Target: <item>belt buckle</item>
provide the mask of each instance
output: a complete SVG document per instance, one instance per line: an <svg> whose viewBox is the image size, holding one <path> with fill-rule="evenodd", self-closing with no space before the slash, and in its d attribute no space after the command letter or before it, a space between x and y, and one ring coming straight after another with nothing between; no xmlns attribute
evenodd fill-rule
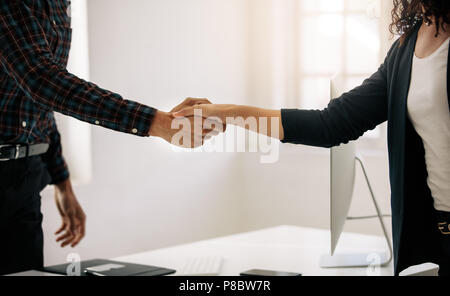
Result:
<svg viewBox="0 0 450 296"><path fill-rule="evenodd" d="M438 223L438 228L443 235L450 235L450 224L445 222L441 222L443 223ZM447 227L448 231L446 229Z"/></svg>
<svg viewBox="0 0 450 296"><path fill-rule="evenodd" d="M14 158L0 158L0 162L8 161L13 159L16 160L19 158L20 149L20 145L16 145L9 144L5 145L0 145L0 149L8 147L14 147L15 149Z"/></svg>

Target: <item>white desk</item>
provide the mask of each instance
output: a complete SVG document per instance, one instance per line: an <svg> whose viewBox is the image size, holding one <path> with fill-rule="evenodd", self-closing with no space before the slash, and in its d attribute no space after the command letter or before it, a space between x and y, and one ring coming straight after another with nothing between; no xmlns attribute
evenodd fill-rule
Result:
<svg viewBox="0 0 450 296"><path fill-rule="evenodd" d="M367 275L367 268L361 268L323 269L319 267L319 259L321 255L329 253L330 247L330 236L329 231L309 228L290 226L281 226L273 228L208 240L147 252L115 258L113 260L152 265L181 270L186 259L190 257L213 256L222 256L224 260L222 270L220 275L229 276L239 275L239 273L250 269L263 269L301 273L306 276L329 275ZM387 252L387 246L384 237L347 233L342 233L336 253ZM389 266L380 268L380 275L393 275L393 264Z"/></svg>

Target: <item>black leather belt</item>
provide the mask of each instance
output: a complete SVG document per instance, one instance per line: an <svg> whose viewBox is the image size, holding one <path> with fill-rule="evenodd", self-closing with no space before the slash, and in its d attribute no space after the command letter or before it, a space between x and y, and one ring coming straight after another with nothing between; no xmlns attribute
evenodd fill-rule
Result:
<svg viewBox="0 0 450 296"><path fill-rule="evenodd" d="M49 144L40 144L28 145L16 144L18 145L10 144L0 145L0 161L4 161L15 160L32 156L35 156L43 154L47 152L49 148Z"/></svg>

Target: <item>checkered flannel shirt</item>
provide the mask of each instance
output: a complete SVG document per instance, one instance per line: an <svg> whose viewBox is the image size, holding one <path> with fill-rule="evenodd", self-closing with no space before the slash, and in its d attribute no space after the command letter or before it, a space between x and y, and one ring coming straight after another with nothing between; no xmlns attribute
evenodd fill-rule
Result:
<svg viewBox="0 0 450 296"><path fill-rule="evenodd" d="M0 0L0 144L25 144L50 143L49 151L43 156L52 179L52 185L69 179L69 172L62 154L60 136L54 118L54 111L73 117L86 122L121 132L143 136L147 136L155 113L154 109L132 101L123 99L120 95L103 89L92 83L83 80L69 73L66 68L68 59L72 34L69 15L70 1L64 0Z"/></svg>

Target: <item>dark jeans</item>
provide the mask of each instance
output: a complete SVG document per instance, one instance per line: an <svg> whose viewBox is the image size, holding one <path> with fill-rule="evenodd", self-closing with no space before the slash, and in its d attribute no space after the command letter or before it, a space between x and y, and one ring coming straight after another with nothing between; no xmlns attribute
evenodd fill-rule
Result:
<svg viewBox="0 0 450 296"><path fill-rule="evenodd" d="M436 221L439 232L439 238L440 258L439 267L440 265L439 274L441 276L450 276L450 212L446 212L436 211Z"/></svg>
<svg viewBox="0 0 450 296"><path fill-rule="evenodd" d="M43 265L43 246L42 215L40 210L41 202L40 193L43 189L51 180L46 167L39 156L29 158L4 162L0 162L0 231L1 235L0 244L0 275L41 268Z"/></svg>

